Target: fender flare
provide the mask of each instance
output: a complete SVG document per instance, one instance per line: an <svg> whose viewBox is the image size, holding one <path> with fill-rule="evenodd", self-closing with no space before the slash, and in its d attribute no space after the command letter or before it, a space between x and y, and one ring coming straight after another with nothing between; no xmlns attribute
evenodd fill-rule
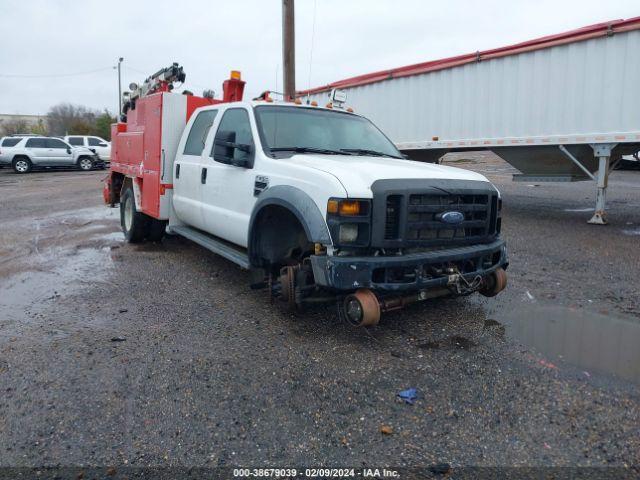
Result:
<svg viewBox="0 0 640 480"><path fill-rule="evenodd" d="M325 245L332 245L332 240L326 222L320 210L311 197L299 188L283 185L278 185L269 188L261 194L252 211L249 224L248 241L249 258L252 264L258 263L255 253L255 228L256 220L263 209L269 206L280 206L291 212L301 224L309 241L313 243L319 243Z"/></svg>

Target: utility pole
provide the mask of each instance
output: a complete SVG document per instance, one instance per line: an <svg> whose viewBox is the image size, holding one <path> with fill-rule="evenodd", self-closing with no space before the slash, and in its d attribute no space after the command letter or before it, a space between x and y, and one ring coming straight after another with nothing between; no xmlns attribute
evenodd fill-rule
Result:
<svg viewBox="0 0 640 480"><path fill-rule="evenodd" d="M294 0L283 0L282 24L283 36L283 74L284 96L285 101L290 101L295 99L296 90L295 87L295 27Z"/></svg>
<svg viewBox="0 0 640 480"><path fill-rule="evenodd" d="M120 115L122 111L122 101L121 80L121 64L123 61L123 57L119 57L118 66L117 64L118 74L118 104L119 106L118 111L116 117L116 121L120 122Z"/></svg>

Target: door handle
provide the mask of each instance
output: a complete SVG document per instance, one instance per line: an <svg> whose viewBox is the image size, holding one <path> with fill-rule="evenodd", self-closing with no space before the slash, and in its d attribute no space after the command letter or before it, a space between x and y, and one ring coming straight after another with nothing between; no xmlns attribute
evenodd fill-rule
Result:
<svg viewBox="0 0 640 480"><path fill-rule="evenodd" d="M162 169L161 180L164 180L165 170L165 150L163 149L162 148L161 153ZM94 152L95 154L95 149Z"/></svg>
<svg viewBox="0 0 640 480"><path fill-rule="evenodd" d="M176 164L176 171L175 178L178 179L180 175L180 164Z"/></svg>
<svg viewBox="0 0 640 480"><path fill-rule="evenodd" d="M204 184L206 183L207 173L207 168L205 167L203 167L201 171L201 183Z"/></svg>

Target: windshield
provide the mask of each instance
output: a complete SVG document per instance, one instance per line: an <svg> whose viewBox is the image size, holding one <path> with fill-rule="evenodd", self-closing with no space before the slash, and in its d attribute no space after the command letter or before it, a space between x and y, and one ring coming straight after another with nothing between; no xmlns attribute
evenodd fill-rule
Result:
<svg viewBox="0 0 640 480"><path fill-rule="evenodd" d="M264 149L269 153L290 157L293 153L318 153L348 155L365 155L388 156L396 158L402 158L400 153L389 139L367 119L347 113L313 108L278 106L260 106L255 108L257 122Z"/></svg>

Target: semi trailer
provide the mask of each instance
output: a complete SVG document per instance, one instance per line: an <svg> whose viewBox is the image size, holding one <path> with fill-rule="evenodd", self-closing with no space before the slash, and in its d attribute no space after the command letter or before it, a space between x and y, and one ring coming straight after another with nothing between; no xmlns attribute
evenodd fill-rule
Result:
<svg viewBox="0 0 640 480"><path fill-rule="evenodd" d="M106 204L120 205L122 230L128 242L160 241L166 233L183 236L251 272L251 287L268 289L271 298L278 298L294 310L316 302L337 302L339 314L353 325L375 325L383 312L401 308L410 303L447 295L496 295L506 287L507 250L501 232L501 197L497 189L482 175L461 169L407 160L374 124L344 105L344 97L337 91L330 106L304 105L299 101L275 102L269 91L250 101L242 101L245 83L235 70L224 83L222 99L215 99L210 91L202 96L172 92L173 81L184 80L184 71L175 64L149 77L141 86L132 84L126 93L121 120L112 126L112 153L110 169L103 191Z"/></svg>
<svg viewBox="0 0 640 480"><path fill-rule="evenodd" d="M332 91L337 88L346 91L351 106L381 127L402 152L417 160L436 162L446 153L475 150L491 150L522 173L513 176L515 181L532 182L556 181L565 182L592 180L597 183L595 211L590 223L606 224L605 199L609 173L623 156L637 153L640 149L640 95L636 92L640 72L640 17L630 19L606 22L513 45L361 75L297 93L304 101L326 104Z"/></svg>

